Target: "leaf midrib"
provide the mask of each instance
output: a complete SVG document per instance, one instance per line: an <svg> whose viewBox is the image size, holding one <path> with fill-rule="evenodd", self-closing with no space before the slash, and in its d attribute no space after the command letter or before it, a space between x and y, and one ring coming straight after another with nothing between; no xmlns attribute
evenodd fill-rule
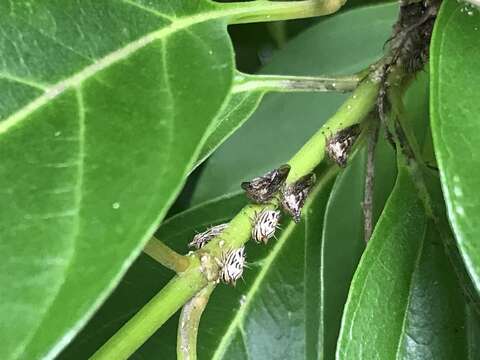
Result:
<svg viewBox="0 0 480 360"><path fill-rule="evenodd" d="M187 16L182 18L178 18L170 24L158 30L151 32L128 44L108 54L94 63L84 68L80 71L50 87L47 91L1 122L0 123L0 135L7 132L12 128L20 123L32 113L67 90L80 86L83 82L97 74L97 73L126 58L157 40L163 39L174 33L203 22L240 15L250 10L243 8L230 8L225 10L220 9L206 12L202 14Z"/></svg>

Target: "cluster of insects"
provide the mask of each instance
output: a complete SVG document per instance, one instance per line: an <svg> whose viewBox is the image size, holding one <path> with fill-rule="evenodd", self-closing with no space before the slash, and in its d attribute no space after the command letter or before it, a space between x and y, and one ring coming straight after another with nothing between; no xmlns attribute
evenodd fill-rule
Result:
<svg viewBox="0 0 480 360"><path fill-rule="evenodd" d="M260 177L255 178L250 181L241 183L241 187L245 190L247 197L257 204L267 204L279 194L280 196L280 203L285 212L291 215L295 222L299 223L302 209L308 194L315 181L315 175L312 173L304 176L295 182L287 185L285 182L290 170L290 165L283 165L271 171ZM269 238L273 237L276 228L280 219L280 211L264 209L260 214L256 215L254 220L252 234L253 239L257 242L267 242Z"/></svg>
<svg viewBox="0 0 480 360"><path fill-rule="evenodd" d="M422 68L428 57L428 45L434 20L438 9L438 0L425 0L412 3L401 2L401 16L394 30L394 35L391 40L394 56L384 72L388 74L388 67L400 60L408 72L415 72ZM315 182L315 174L311 173L304 176L292 183L285 184L291 168L286 164L261 176L240 184L245 193L254 204L272 205L276 207L277 203L297 224L301 219L301 212L310 191ZM345 167L351 150L361 131L360 126L356 124L341 130L326 139L325 151L331 160L341 167ZM251 237L256 243L265 244L273 237L281 219L281 210L266 208L253 216L252 223ZM245 247L225 250L217 261L220 268L219 279L226 283L234 283L242 277L246 261ZM189 246L199 249L206 245L209 241L218 236L227 228L229 224L221 224L212 227L201 233L195 235Z"/></svg>
<svg viewBox="0 0 480 360"><path fill-rule="evenodd" d="M315 182L315 174L311 173L304 176L292 183L285 184L290 171L290 166L286 164L261 176L241 184L242 189L245 190L246 195L254 204L275 205L273 200L277 200L285 213L289 214L296 223L300 222L302 209L309 193ZM342 167L346 166L349 153L360 132L360 125L353 125L335 134L327 140L326 151L330 158ZM223 251L221 258L216 260L220 268L219 279L226 283L235 284L238 279L242 277L243 272L246 262L245 247ZM267 244L269 239L275 236L275 232L279 225L281 214L280 210L266 208L253 216L251 235L252 239L257 243ZM218 236L228 227L227 223L214 226L201 233L195 235L189 246L199 249L206 245L209 241Z"/></svg>
<svg viewBox="0 0 480 360"><path fill-rule="evenodd" d="M246 260L244 247L237 249L232 249L225 251L217 262L220 268L219 277L223 282L235 284L238 279L242 276ZM228 227L228 222L211 227L203 232L196 234L193 239L188 245L193 248L200 249L204 247L209 241L218 236Z"/></svg>

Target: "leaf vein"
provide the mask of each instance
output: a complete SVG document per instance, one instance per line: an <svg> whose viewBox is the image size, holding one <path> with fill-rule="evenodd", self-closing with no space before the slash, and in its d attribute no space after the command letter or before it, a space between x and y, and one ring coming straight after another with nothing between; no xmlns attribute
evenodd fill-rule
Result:
<svg viewBox="0 0 480 360"><path fill-rule="evenodd" d="M144 11L155 15L160 18L173 22L175 19L172 18L164 14L163 14L156 10L146 6L140 4L133 0L121 0L122 3L135 7Z"/></svg>
<svg viewBox="0 0 480 360"><path fill-rule="evenodd" d="M6 73L0 73L0 78L3 79L14 82L18 83L34 88L45 91L47 89L46 85L33 81L19 77Z"/></svg>
<svg viewBox="0 0 480 360"><path fill-rule="evenodd" d="M235 14L235 10L230 11L213 11L198 15L190 16L180 19L160 29L147 34L140 38L127 44L123 47L116 50L99 59L92 64L87 66L80 71L54 85L45 93L38 97L18 111L10 116L0 123L0 135L6 132L20 123L32 113L46 104L54 98L65 92L67 89L80 86L85 81L110 66L126 58L155 41L165 38L171 34L184 29L195 24L201 23Z"/></svg>

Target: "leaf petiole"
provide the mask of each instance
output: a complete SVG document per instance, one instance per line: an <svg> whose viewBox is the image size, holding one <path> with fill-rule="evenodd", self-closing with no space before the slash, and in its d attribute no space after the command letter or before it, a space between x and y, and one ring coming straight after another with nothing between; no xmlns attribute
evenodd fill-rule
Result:
<svg viewBox="0 0 480 360"><path fill-rule="evenodd" d="M260 1L238 2L219 5L221 9L229 10L232 9L232 16L229 17L229 24L236 24L260 22L286 20L327 15L337 12L346 2L346 0L326 0L322 1L316 0L288 1L272 1L258 0Z"/></svg>
<svg viewBox="0 0 480 360"><path fill-rule="evenodd" d="M111 338L89 359L94 360L128 359L133 353L185 303L203 287L207 284L207 280L199 269L199 263L192 261L192 266L185 272L176 276L136 314Z"/></svg>
<svg viewBox="0 0 480 360"><path fill-rule="evenodd" d="M164 266L178 273L186 271L190 264L189 257L181 255L177 253L162 242L154 237L146 244L143 250L145 253Z"/></svg>
<svg viewBox="0 0 480 360"><path fill-rule="evenodd" d="M182 310L179 321L177 337L177 360L193 360L197 359L196 347L198 330L201 317L211 294L216 287L216 283L209 283L190 300L185 304Z"/></svg>
<svg viewBox="0 0 480 360"><path fill-rule="evenodd" d="M353 91L357 86L361 79L358 75L334 77L310 76L293 76L271 75L254 75L240 74L236 76L232 90L232 93L237 93L250 91L279 92L346 92Z"/></svg>

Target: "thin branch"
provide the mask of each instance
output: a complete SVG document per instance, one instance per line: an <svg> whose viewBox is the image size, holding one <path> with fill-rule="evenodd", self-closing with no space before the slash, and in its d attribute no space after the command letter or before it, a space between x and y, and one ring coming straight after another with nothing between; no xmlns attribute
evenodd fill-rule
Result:
<svg viewBox="0 0 480 360"><path fill-rule="evenodd" d="M159 328L185 303L200 289L207 285L207 281L198 268L200 265L197 260L197 264L182 274L176 276L111 338L91 357L91 360L120 360L127 359Z"/></svg>
<svg viewBox="0 0 480 360"><path fill-rule="evenodd" d="M320 76L290 76L268 75L249 75L243 74L236 77L234 86L231 92L236 93L251 91L290 92L349 92L355 89L362 78L358 75L334 77Z"/></svg>
<svg viewBox="0 0 480 360"><path fill-rule="evenodd" d="M179 254L170 248L162 242L153 236L150 241L146 245L143 251L152 258L157 261L164 266L178 273L186 271L190 264L190 261L188 257Z"/></svg>
<svg viewBox="0 0 480 360"><path fill-rule="evenodd" d="M220 9L232 10L233 14L229 20L229 24L236 24L260 22L271 21L287 20L320 16L329 15L336 12L345 4L346 0L325 0L321 1L315 0L303 0L301 1L261 1L239 2L221 4Z"/></svg>
<svg viewBox="0 0 480 360"><path fill-rule="evenodd" d="M196 347L198 330L201 317L211 294L215 288L216 283L210 283L189 301L184 306L181 313L179 321L177 337L177 360L196 360L197 356Z"/></svg>
<svg viewBox="0 0 480 360"><path fill-rule="evenodd" d="M375 165L375 151L378 140L379 130L380 124L376 117L372 122L371 126L369 130L367 148L367 154L366 171L364 189L363 211L364 217L364 239L367 244L373 232L373 207L374 187Z"/></svg>

